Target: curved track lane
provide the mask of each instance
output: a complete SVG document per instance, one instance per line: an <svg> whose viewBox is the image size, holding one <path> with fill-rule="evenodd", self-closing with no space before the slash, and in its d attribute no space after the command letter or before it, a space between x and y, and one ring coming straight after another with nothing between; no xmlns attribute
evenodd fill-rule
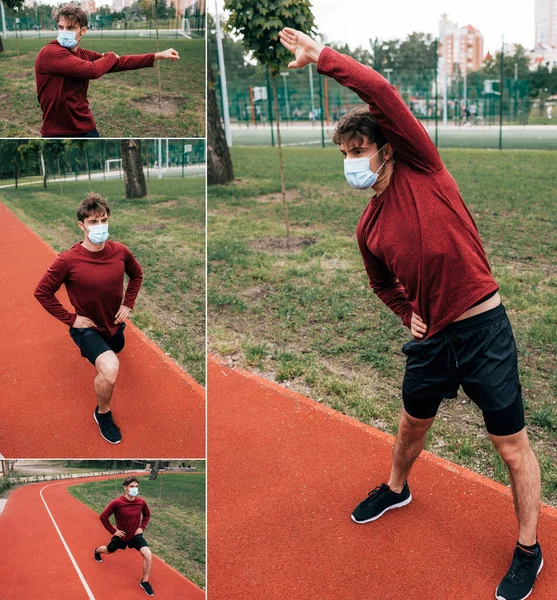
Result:
<svg viewBox="0 0 557 600"><path fill-rule="evenodd" d="M103 563L96 563L93 554L94 547L110 542L110 535L101 524L97 514L68 493L67 488L78 484L115 478L121 479L122 475L105 477L96 477L27 485L12 492L0 519L0 537L4 550L0 564L1 599L6 600L36 599L79 600L139 600L147 596L139 586L142 570L141 554L134 550L118 551L112 555L103 555ZM205 600L205 592L154 555L150 581L157 597L167 600Z"/></svg>
<svg viewBox="0 0 557 600"><path fill-rule="evenodd" d="M4 206L0 203L0 330L2 334L0 349L0 452L6 457L29 458L127 458L143 456L148 448L150 457L205 457L205 401L203 388L181 369L129 321L126 330L126 347L120 355L120 370L111 405L115 421L122 430L123 442L117 445L110 444L102 439L93 417L96 400L93 387L95 368L81 356L77 347L69 336L68 327L49 315L33 296L36 285L57 254ZM64 287L56 294L65 306L71 307Z"/></svg>

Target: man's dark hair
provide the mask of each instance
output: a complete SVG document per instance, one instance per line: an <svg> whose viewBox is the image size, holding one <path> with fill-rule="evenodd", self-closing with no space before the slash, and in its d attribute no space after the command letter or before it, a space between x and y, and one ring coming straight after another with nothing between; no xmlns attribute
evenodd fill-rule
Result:
<svg viewBox="0 0 557 600"><path fill-rule="evenodd" d="M57 24L59 21L60 17L64 17L72 24L79 23L80 28L88 26L88 17L86 12L78 6L71 4L66 5L53 11L53 17Z"/></svg>
<svg viewBox="0 0 557 600"><path fill-rule="evenodd" d="M136 477L132 476L130 476L125 479L122 486L127 487L130 483L134 482L139 483L138 479Z"/></svg>
<svg viewBox="0 0 557 600"><path fill-rule="evenodd" d="M368 108L364 106L358 106L342 116L337 125L332 140L337 145L344 143L353 143L362 144L365 137L371 143L376 142L379 148L386 144L387 142L377 122L370 113Z"/></svg>
<svg viewBox="0 0 557 600"><path fill-rule="evenodd" d="M109 218L111 214L111 210L106 199L98 194L91 192L82 200L77 209L77 217L78 221L84 222L87 217L94 216L99 216L105 213Z"/></svg>

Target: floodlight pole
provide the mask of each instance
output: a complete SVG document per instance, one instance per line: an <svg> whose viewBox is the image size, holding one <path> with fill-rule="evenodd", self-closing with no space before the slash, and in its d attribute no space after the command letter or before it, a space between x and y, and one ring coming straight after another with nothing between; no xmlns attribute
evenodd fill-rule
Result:
<svg viewBox="0 0 557 600"><path fill-rule="evenodd" d="M312 65L313 64L309 63L309 79L310 87L311 107L312 115L315 114L314 94L313 77Z"/></svg>
<svg viewBox="0 0 557 600"><path fill-rule="evenodd" d="M3 39L6 40L7 38L7 31L6 24L5 11L3 2L0 1L0 10L2 21L2 25Z"/></svg>
<svg viewBox="0 0 557 600"><path fill-rule="evenodd" d="M162 140L160 137L158 140L158 178L162 180Z"/></svg>
<svg viewBox="0 0 557 600"><path fill-rule="evenodd" d="M221 88L223 111L223 115L225 134L228 146L232 147L232 139L230 125L229 108L226 77L222 43L222 34L220 26L220 22L218 12L218 0L215 0L216 28L216 33L219 67L221 84Z"/></svg>

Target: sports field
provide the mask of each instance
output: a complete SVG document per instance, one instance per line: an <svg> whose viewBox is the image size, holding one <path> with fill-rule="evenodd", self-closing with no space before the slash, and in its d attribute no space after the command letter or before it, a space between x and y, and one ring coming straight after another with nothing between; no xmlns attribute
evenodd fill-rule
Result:
<svg viewBox="0 0 557 600"><path fill-rule="evenodd" d="M210 350L218 354L389 433L396 431L404 358L399 348L411 337L398 320L371 292L355 240L355 227L368 201L368 194L349 189L343 177L341 153L333 149L286 148L286 176L292 237L290 249L285 248L277 148L235 148L232 153L237 180L231 185L211 187L208 194ZM557 200L554 182L556 153L545 151L446 150L441 153L476 221L515 332L530 435L542 466L544 500L557 506L557 270ZM429 451L507 484L507 469L490 446L479 410L462 394L458 399L444 402L427 442Z"/></svg>
<svg viewBox="0 0 557 600"><path fill-rule="evenodd" d="M160 50L172 47L180 53L180 60L172 63L168 61L158 61L153 68L109 74L90 82L89 93L90 106L102 137L203 137L205 133L205 42L201 39L194 40L172 38L160 40ZM42 121L42 114L37 100L34 67L37 52L50 40L46 39L19 39L21 57L18 59L16 40L10 39L4 41L4 52L0 54L0 137L38 137ZM151 53L156 51L156 40L152 38L112 38L86 37L83 42L84 48L102 52L112 51L119 55ZM162 97L162 110L158 106L158 89L157 64L161 69Z"/></svg>
<svg viewBox="0 0 557 600"><path fill-rule="evenodd" d="M468 148L499 149L499 126L480 126L462 127L450 125L444 127L440 125L438 129L438 144L440 148ZM503 125L502 145L503 149L524 149L557 150L557 126L551 125ZM318 121L314 126L307 124L281 124L281 134L283 144L289 146L304 146L317 147L322 145L322 134L321 125ZM271 128L265 125L251 126L237 125L232 125L232 138L234 146L272 146ZM327 146L333 146L331 139L333 127L325 125L324 139ZM435 127L433 123L426 123L426 127L432 139L435 140ZM277 145L276 128L273 141Z"/></svg>

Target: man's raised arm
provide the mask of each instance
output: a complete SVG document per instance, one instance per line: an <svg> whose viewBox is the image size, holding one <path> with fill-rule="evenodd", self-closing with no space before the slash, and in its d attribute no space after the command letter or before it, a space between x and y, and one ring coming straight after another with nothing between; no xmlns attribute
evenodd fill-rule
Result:
<svg viewBox="0 0 557 600"><path fill-rule="evenodd" d="M423 170L434 171L441 169L443 165L436 148L422 124L417 120L394 87L382 76L370 67L362 65L352 58L316 42L305 34L286 27L280 34L281 43L297 57L289 64L289 68L298 68L312 62L316 62L318 72L333 78L342 85L352 90L365 102L369 105L370 113L378 123L384 136L401 158Z"/></svg>
<svg viewBox="0 0 557 600"><path fill-rule="evenodd" d="M117 56L118 60L116 64L108 71L109 73L129 70L134 70L144 68L152 67L157 60L170 60L172 63L180 58L177 51L171 48L167 50L155 53L133 55Z"/></svg>

